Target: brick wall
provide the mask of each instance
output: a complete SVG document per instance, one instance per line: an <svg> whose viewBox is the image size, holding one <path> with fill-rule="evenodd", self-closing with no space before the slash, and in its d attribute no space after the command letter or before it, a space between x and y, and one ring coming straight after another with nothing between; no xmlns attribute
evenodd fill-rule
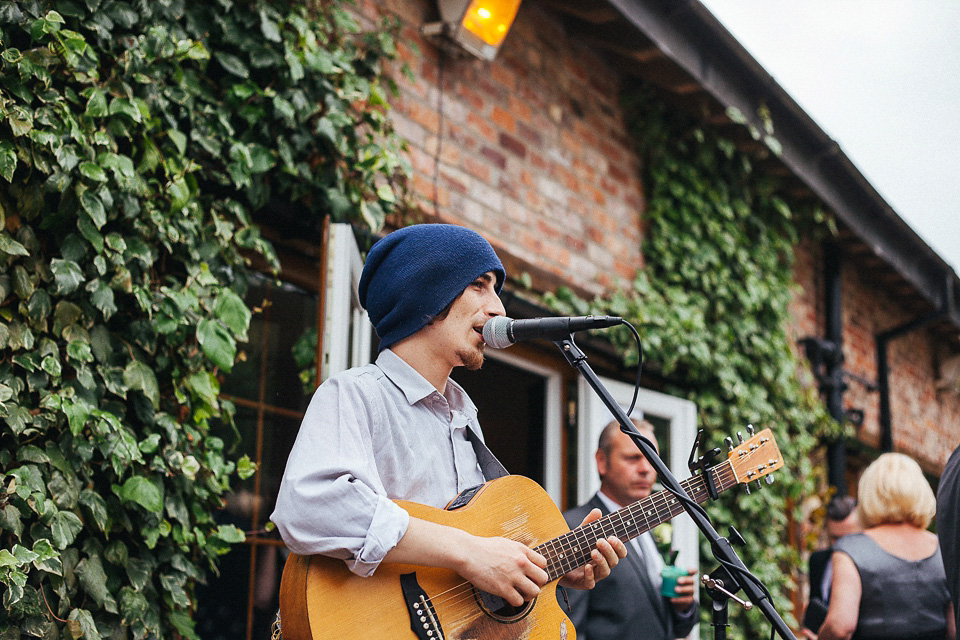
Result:
<svg viewBox="0 0 960 640"><path fill-rule="evenodd" d="M890 342L888 348L890 397L894 450L913 456L931 474L938 475L949 454L960 442L960 393L952 389L938 390L936 384L941 362L946 352L945 345L938 343L929 331L921 329L907 334ZM878 378L875 335L915 319L896 299L877 287L874 281L856 263L844 261L841 279L843 314L844 369L870 382L876 382ZM824 331L822 252L810 242L804 242L797 248L794 277L799 288L791 303L792 333L795 337L822 336ZM874 448L880 447L879 394L855 379L848 378L843 400L843 407L864 411L864 423L855 431L859 440Z"/></svg>
<svg viewBox="0 0 960 640"><path fill-rule="evenodd" d="M413 73L414 81L398 75L401 94L394 102L393 119L400 134L409 142L416 200L426 214L467 225L486 236L502 255L530 265L532 273L552 274L591 295L600 293L618 278L631 279L641 264L639 214L642 204L638 166L617 105L618 77L590 50L567 39L559 23L531 3L525 3L495 61L445 57L441 92L438 50L418 34L419 25L437 18L433 3L416 0L385 0L380 6L405 22L400 54Z"/></svg>
<svg viewBox="0 0 960 640"><path fill-rule="evenodd" d="M960 407L957 391L937 391L936 384L940 361L945 351L945 346L938 343L931 332L920 328L888 342L888 356L890 400L894 449L912 456L930 473L938 474L950 453L960 442ZM876 381L877 364L875 334L917 319L916 313L907 311L888 293L876 287L873 280L853 263L843 269L844 312L846 368ZM859 439L873 446L879 446L879 394L869 392L852 380L844 401L865 410L866 418L858 433Z"/></svg>
<svg viewBox="0 0 960 640"><path fill-rule="evenodd" d="M514 25L495 61L445 58L441 75L437 49L418 34L420 25L438 18L433 0L363 0L360 10L370 18L387 11L404 23L399 53L412 72L413 81L396 72L401 94L393 103L392 117L400 134L408 141L415 198L425 217L464 224L487 236L512 271L529 270L537 289L549 289L562 281L587 295L600 294L619 278L629 280L642 265L640 213L644 204L637 159L626 131L617 101L619 76L591 50L566 37L561 24L530 1L523 4ZM916 457L929 472L936 474L960 439L960 393L936 390L935 381L943 349L922 329L890 343L891 397L895 449ZM869 380L877 380L874 334L912 319L890 297L858 273L855 265L845 264L842 279L845 368ZM791 306L794 337L824 335L822 257L816 244L805 242L798 248L794 274L798 287ZM879 445L878 394L851 380L843 406L864 410L865 420L857 435L870 446Z"/></svg>

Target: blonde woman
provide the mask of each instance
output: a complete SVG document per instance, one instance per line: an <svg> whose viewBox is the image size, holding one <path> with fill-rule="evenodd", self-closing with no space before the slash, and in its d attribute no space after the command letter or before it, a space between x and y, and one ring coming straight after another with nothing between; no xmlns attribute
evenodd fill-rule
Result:
<svg viewBox="0 0 960 640"><path fill-rule="evenodd" d="M943 563L937 537L926 529L935 514L935 497L918 464L906 455L889 453L881 456L866 469L860 480L858 491L858 509L865 532L845 536L836 543L833 559L834 571L832 594L826 619L819 632L819 640L849 639L860 640L890 639L905 640L953 640L956 634L952 605L949 600Z"/></svg>

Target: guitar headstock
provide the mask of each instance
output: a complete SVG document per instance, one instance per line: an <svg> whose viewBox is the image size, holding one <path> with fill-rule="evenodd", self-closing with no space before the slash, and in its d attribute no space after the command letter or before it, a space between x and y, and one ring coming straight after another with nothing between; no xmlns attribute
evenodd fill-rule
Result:
<svg viewBox="0 0 960 640"><path fill-rule="evenodd" d="M766 476L783 466L783 458L769 428L761 431L731 450L728 457L738 483L745 484Z"/></svg>

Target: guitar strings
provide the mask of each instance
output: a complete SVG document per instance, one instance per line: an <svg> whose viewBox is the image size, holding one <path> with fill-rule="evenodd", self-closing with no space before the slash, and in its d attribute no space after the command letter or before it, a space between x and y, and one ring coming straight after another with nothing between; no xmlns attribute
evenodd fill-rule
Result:
<svg viewBox="0 0 960 640"><path fill-rule="evenodd" d="M674 495L668 491L662 491L649 497L610 514L587 525L573 530L534 548L547 558L548 576L551 581L586 563L594 544L600 538L596 535L599 530L603 537L615 536L623 539L631 533L630 538L649 530L683 511L683 507ZM473 585L465 581L426 599L430 605L455 608L454 615L462 615L463 605L472 604L476 598ZM723 491L736 484L737 478L728 462L710 470L718 484L718 490ZM707 493L702 476L694 476L681 483L684 489L696 499L702 497L705 501ZM640 531L631 523L636 519L642 519L646 528ZM560 564L562 571L555 575L550 570L551 564ZM576 539L580 544L563 546L571 538ZM567 558L566 553L575 551L573 558ZM557 544L564 553L557 554ZM620 529L616 526L615 520L620 520ZM582 548L588 548L588 553L582 553ZM478 613L471 607L468 613ZM630 520L625 520L625 514L630 515ZM665 512L669 517L662 517Z"/></svg>

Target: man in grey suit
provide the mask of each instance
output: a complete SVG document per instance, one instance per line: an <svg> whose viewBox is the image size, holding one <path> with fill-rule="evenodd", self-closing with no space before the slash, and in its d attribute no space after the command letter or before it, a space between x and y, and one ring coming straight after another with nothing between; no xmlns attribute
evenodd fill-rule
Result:
<svg viewBox="0 0 960 640"><path fill-rule="evenodd" d="M688 635L698 618L698 608L694 596L694 580L692 575L679 578L676 590L678 597L666 598L660 594L660 569L662 563L652 536L648 531L627 543L628 555L591 591L566 590L569 606L568 614L573 622L580 640L671 640ZM629 437L621 432L617 422L612 422L602 431L595 457L601 481L600 490L587 503L563 513L571 528L579 525L587 513L596 507L606 514L651 495L657 473ZM634 420L638 430L656 445L653 425L644 420ZM565 607L564 597L558 590L558 601Z"/></svg>

